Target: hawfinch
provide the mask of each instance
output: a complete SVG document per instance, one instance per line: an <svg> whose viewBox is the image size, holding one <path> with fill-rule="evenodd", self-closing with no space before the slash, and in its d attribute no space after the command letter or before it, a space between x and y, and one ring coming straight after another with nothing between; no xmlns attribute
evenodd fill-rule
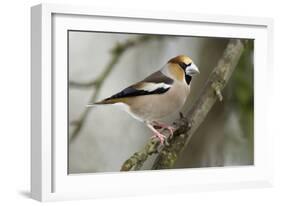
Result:
<svg viewBox="0 0 281 206"><path fill-rule="evenodd" d="M94 105L103 105L110 104L119 105L134 118L143 122L153 131L154 135L153 137L159 139L161 144L162 145L166 137L159 132L166 128L172 136L175 128L159 121L163 118L179 110L184 104L190 92L190 86L193 75L199 74L199 71L197 67L188 56L180 55L171 59L159 70L142 80L126 88L120 92L109 97L101 101L94 103Z"/></svg>

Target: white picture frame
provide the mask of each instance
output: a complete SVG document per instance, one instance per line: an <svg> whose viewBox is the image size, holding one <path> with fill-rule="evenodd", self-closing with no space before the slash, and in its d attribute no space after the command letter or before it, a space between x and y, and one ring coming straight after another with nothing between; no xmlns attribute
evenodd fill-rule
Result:
<svg viewBox="0 0 281 206"><path fill-rule="evenodd" d="M267 18L227 16L217 15L208 15L184 13L166 13L142 11L134 11L51 4L41 4L31 8L31 47L32 51L31 70L31 91L32 95L31 104L32 111L31 146L31 197L37 200L46 201L118 196L127 195L175 192L202 191L217 189L225 189L273 186L273 164L272 160L273 154L273 135L270 131L270 126L267 120L270 116L268 108L271 106L270 93L268 98L263 98L262 94L267 93L272 84L268 81L273 74L272 45L272 35L273 21ZM64 107L67 96L65 92L66 84L57 83L67 81L66 64L66 49L65 31L73 28L83 30L91 29L107 31L143 33L156 33L152 26L156 23L160 25L157 29L158 34L176 34L198 36L205 36L243 38L255 38L255 44L254 72L255 82L255 162L253 166L218 168L189 169L141 172L71 175L67 175L67 140L56 136L65 136L65 130L66 122L65 117L67 111ZM185 25L192 26L193 30L180 29ZM168 31L164 24L177 28ZM267 81L267 87L262 86L262 81ZM61 38L55 44L53 38ZM54 70L57 66L61 70ZM114 24L117 19L119 24ZM138 27L132 27L137 23Z"/></svg>

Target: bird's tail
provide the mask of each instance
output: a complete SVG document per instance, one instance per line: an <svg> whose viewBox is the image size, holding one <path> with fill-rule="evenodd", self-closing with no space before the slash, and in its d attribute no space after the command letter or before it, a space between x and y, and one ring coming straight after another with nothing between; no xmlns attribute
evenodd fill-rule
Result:
<svg viewBox="0 0 281 206"><path fill-rule="evenodd" d="M105 105L117 103L117 101L113 99L106 99L93 103L88 104L87 107L92 107L98 105Z"/></svg>

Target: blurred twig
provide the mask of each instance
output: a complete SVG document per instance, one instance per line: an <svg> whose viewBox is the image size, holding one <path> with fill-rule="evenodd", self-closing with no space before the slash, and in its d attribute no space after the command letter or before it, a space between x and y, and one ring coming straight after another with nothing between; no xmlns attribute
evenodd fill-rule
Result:
<svg viewBox="0 0 281 206"><path fill-rule="evenodd" d="M98 83L97 80L92 80L94 81L84 82L79 82L73 81L69 81L69 86L73 88L85 88L92 89L93 86L94 88L97 84Z"/></svg>
<svg viewBox="0 0 281 206"><path fill-rule="evenodd" d="M97 97L104 82L111 72L116 64L117 64L120 58L124 53L126 50L134 46L136 46L140 44L150 40L156 37L156 36L149 35L144 35L134 39L129 39L122 43L118 43L117 45L112 48L111 53L112 56L110 61L108 63L103 71L98 78L95 79L88 82L81 82L69 81L69 87L72 88L76 88L85 89L89 88L94 89L90 99L89 102L91 103L95 102ZM70 137L70 142L71 142L76 139L79 134L88 115L90 110L91 109L87 107L81 114L79 119L72 122L71 124L75 127Z"/></svg>
<svg viewBox="0 0 281 206"><path fill-rule="evenodd" d="M222 100L221 91L224 88L236 66L244 49L245 40L233 39L235 40L230 40L223 54L216 67L214 68L197 100L186 114L186 117L182 117L177 121L176 126L177 129L174 134L173 138L169 140L169 145L165 146L160 152L157 151L158 144L155 144L151 139L147 144L143 150L134 154L133 156L126 160L120 171L139 170L150 154L159 153L154 163L152 169L157 169L172 168L181 153L187 145L196 130L204 120L205 118L217 99Z"/></svg>

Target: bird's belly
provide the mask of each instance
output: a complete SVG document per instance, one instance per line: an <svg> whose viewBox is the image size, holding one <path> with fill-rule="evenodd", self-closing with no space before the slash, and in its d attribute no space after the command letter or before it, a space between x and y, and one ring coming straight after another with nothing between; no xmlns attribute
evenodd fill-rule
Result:
<svg viewBox="0 0 281 206"><path fill-rule="evenodd" d="M134 106L130 109L133 114L139 118L143 120L149 121L158 120L163 118L175 112L179 111L184 104L186 100L186 98L189 92L189 89L184 85L179 85L171 88L170 90L163 94L149 95L140 97L136 99L138 101L135 101Z"/></svg>

